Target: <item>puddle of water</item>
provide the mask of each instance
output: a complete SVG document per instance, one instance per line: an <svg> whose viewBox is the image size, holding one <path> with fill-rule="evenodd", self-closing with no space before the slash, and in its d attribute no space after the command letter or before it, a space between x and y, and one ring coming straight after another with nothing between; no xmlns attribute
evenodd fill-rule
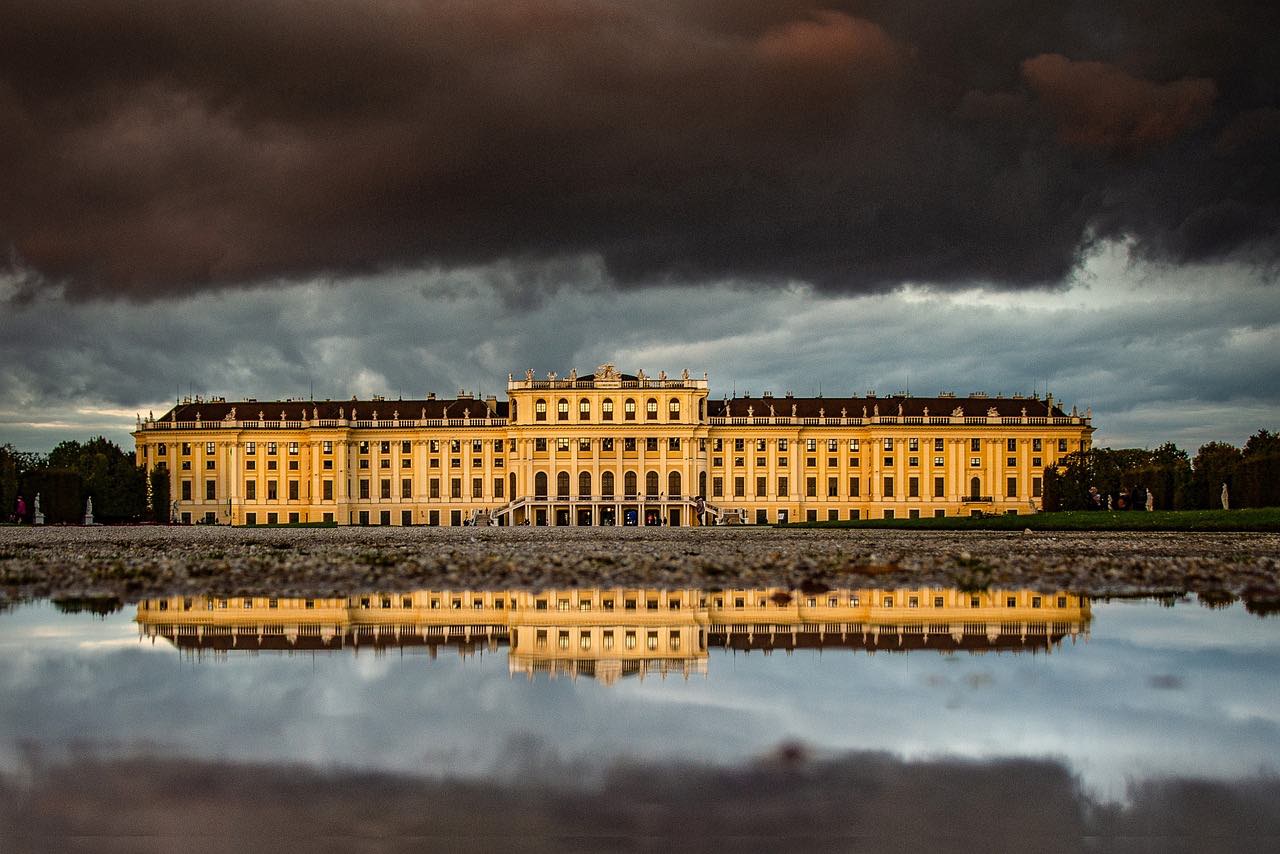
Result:
<svg viewBox="0 0 1280 854"><path fill-rule="evenodd" d="M1179 776L1233 780L1276 771L1280 747L1280 621L1255 617L1237 605L1211 610L1186 601L1171 608L1152 601L1091 602L1075 595L1012 591L973 594L952 589L842 590L833 592L582 589L540 592L413 591L326 599L178 597L145 601L103 614L34 602L0 615L0 771L19 771L32 755L154 756L349 767L434 777L505 778L513 767L571 767L586 778L621 760L736 765L796 742L817 757L872 750L911 760L1020 758L1061 762L1098 799L1121 800L1131 780Z"/></svg>

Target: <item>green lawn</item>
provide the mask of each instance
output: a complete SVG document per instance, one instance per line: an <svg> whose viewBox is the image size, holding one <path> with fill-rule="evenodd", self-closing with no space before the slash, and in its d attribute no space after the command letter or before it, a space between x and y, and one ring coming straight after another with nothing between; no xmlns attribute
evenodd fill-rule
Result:
<svg viewBox="0 0 1280 854"><path fill-rule="evenodd" d="M996 515L977 517L951 516L941 518L899 519L875 519L828 522L803 522L777 526L796 528L846 528L962 531L966 530L1107 531L1280 532L1280 507L1258 509L1131 512L1083 511L1033 514L1012 516Z"/></svg>

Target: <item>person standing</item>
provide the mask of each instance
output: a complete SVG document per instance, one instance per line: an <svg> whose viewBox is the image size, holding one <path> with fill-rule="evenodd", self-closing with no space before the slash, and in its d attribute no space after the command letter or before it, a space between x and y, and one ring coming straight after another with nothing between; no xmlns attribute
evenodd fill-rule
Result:
<svg viewBox="0 0 1280 854"><path fill-rule="evenodd" d="M22 495L18 495L16 502L16 520L18 524L22 524L24 522L27 510L25 501Z"/></svg>

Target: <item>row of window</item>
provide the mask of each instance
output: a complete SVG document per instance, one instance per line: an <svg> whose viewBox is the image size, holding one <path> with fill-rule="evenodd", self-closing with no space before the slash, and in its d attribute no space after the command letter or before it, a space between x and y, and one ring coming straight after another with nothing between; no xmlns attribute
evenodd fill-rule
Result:
<svg viewBox="0 0 1280 854"><path fill-rule="evenodd" d="M826 498L859 498L861 493L861 479L857 477L848 477L848 491L842 496L840 492L841 478L829 476L826 480ZM894 476L884 476L882 480L882 498L895 498L896 483ZM755 479L755 498L768 497L768 477L758 475ZM819 478L809 476L805 481L805 497L818 498ZM980 477L972 477L969 483L969 498L982 498L983 482ZM786 476L778 476L776 482L776 496L790 496L790 479ZM934 477L933 482L933 497L943 499L946 495L946 477ZM919 477L908 477L907 482L907 497L915 498L921 497ZM746 497L746 478L739 476L733 479L733 498ZM1004 498L1017 498L1019 489L1017 477L1007 477ZM716 498L724 497L724 478L717 476L712 478L711 497ZM1041 497L1043 480L1040 476L1031 479L1032 497ZM867 481L869 491L872 484L869 477Z"/></svg>
<svg viewBox="0 0 1280 854"><path fill-rule="evenodd" d="M556 421L566 421L570 420L570 401L566 398L561 398L556 403ZM637 417L637 401L631 397L623 400L623 420L634 421ZM610 398L606 398L601 402L600 415L602 421L614 421L614 401ZM548 403L546 399L537 399L534 404L535 421L548 421ZM679 421L681 412L681 401L673 396L667 403L668 420ZM646 420L657 420L659 416L659 401L655 398L649 398L645 403ZM587 398L581 398L578 403L578 420L585 421L591 419L591 401ZM700 418L703 404L700 400Z"/></svg>
<svg viewBox="0 0 1280 854"><path fill-rule="evenodd" d="M776 442L778 451L783 452L789 450L790 440L786 438L771 440L760 438L749 440L744 437L731 439L734 452L744 452L748 441L753 443L757 452L764 452L770 441ZM887 437L882 440L882 446L885 451L891 452L897 447L905 446L908 452L915 453L921 451L921 440L917 438L898 439ZM842 439L829 438L825 440L826 450L830 453L838 453ZM804 447L807 452L814 452L818 450L820 440L816 438L804 439ZM932 443L934 453L942 453L945 449L945 438L935 438ZM983 440L979 438L969 438L970 451L976 453L981 451ZM1043 451L1045 440L1034 437L1031 441L1033 452L1039 453ZM1008 437L1005 441L1007 453L1016 453L1018 439ZM861 441L855 437L848 440L848 450L855 453L859 452ZM722 438L714 438L712 451L723 452L726 440ZM1059 452L1066 453L1068 448L1068 439L1059 439L1056 444ZM928 440L924 440L927 448Z"/></svg>

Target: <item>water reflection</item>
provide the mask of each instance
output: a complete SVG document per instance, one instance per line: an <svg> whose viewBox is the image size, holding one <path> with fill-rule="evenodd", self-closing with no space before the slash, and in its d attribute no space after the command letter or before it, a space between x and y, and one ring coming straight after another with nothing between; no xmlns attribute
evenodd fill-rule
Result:
<svg viewBox="0 0 1280 854"><path fill-rule="evenodd" d="M540 591L424 591L367 594L338 598L238 597L212 596L147 599L138 604L136 620L143 637L162 638L200 658L202 652L248 652L423 647L433 656L451 646L465 655L507 647L510 674L592 676L609 685L626 676L706 674L710 649L752 650L847 649L871 653L932 650L942 653L1045 652L1088 631L1090 608L1087 596L1026 590L966 591L938 588L830 590L818 593L772 588L705 591L700 589L582 588Z"/></svg>

